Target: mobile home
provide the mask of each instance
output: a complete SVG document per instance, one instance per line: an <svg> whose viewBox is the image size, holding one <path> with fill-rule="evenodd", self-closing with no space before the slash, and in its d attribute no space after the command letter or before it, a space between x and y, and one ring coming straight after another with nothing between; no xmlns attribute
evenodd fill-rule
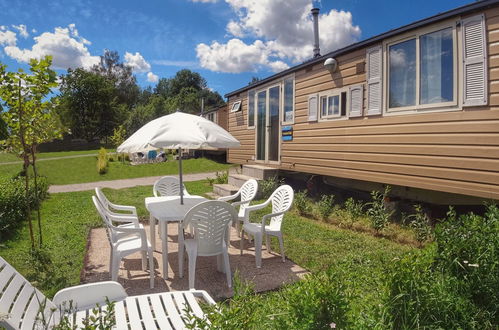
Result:
<svg viewBox="0 0 499 330"><path fill-rule="evenodd" d="M229 110L228 119L228 131L241 141L241 148L228 150L228 161L241 164L259 164L284 170L325 176L330 182L347 183L357 187L388 184L421 196L431 193L455 194L460 197L499 200L499 1L480 1L418 21L321 56L227 94Z"/></svg>

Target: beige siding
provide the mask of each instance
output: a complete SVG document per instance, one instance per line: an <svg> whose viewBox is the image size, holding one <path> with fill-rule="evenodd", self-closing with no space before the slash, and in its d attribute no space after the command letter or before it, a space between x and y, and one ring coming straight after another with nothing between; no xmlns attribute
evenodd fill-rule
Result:
<svg viewBox="0 0 499 330"><path fill-rule="evenodd" d="M365 82L366 76L362 69L365 59L365 49L361 49L337 58L340 68L332 76L320 63L296 72L295 118L293 141L281 143L281 161L280 168L289 170L440 191L490 198L499 200L499 7L485 11L488 43L489 105L448 112L432 112L380 117L365 117L309 123L307 104L309 95L315 93ZM244 123L240 126L235 114L229 114L229 131L242 141L241 150L230 150L229 161L243 164L250 163L255 152L254 145L255 130L247 128L247 94L242 92L239 97L229 100L243 99L243 112L236 115L243 118Z"/></svg>

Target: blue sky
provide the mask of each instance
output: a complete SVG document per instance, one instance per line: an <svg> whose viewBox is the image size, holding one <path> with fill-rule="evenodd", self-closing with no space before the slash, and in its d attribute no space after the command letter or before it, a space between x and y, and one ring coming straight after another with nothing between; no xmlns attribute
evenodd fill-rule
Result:
<svg viewBox="0 0 499 330"><path fill-rule="evenodd" d="M123 0L94 1L80 0L38 1L34 0L0 0L0 62L7 64L10 71L25 66L28 58L55 53L54 66L59 73L64 73L68 67L93 65L105 49L116 50L125 61L133 66L140 86L154 86L158 78L173 76L180 69L187 68L198 72L207 79L209 87L223 95L228 92L244 86L254 77L263 78L304 61L312 56L312 25L308 13L313 4L310 0ZM324 0L312 2L321 9L320 28L322 53L339 48L429 16L467 4L470 0L405 1L395 0L382 1L374 0Z"/></svg>

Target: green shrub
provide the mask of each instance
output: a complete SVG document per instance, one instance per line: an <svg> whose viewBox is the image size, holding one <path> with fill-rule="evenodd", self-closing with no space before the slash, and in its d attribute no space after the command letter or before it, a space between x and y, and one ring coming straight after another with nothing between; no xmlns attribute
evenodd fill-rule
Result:
<svg viewBox="0 0 499 330"><path fill-rule="evenodd" d="M262 198L266 199L270 197L270 196L280 185L284 184L284 180L277 177L278 176L273 176L273 177L260 181L259 185L260 185L261 190L262 194Z"/></svg>
<svg viewBox="0 0 499 330"><path fill-rule="evenodd" d="M331 271L310 275L296 283L285 286L278 292L270 293L265 297L255 294L249 284L242 283L235 275L234 286L234 296L231 300L207 307L207 316L203 319L196 317L192 313L187 317L189 324L188 329L317 329L346 328L346 313L348 309L347 297L344 292L344 286Z"/></svg>
<svg viewBox="0 0 499 330"><path fill-rule="evenodd" d="M386 306L385 327L395 329L471 329L477 327L476 321L480 314L477 309L466 296L461 293L463 282L441 270L434 268L435 249L433 247L414 254L410 254L394 264L393 271L390 277L389 296Z"/></svg>
<svg viewBox="0 0 499 330"><path fill-rule="evenodd" d="M450 209L446 220L437 226L435 233L435 239L437 243L437 263L440 268L445 269L467 284L467 291L476 305L490 313L489 317L495 324L499 324L499 313L498 309L499 303L499 208L492 204L487 206L487 211L483 217L472 213L457 216L454 210Z"/></svg>
<svg viewBox="0 0 499 330"><path fill-rule="evenodd" d="M31 180L29 188L29 194L30 198L26 202L25 193L25 182L24 177L20 176L16 178L10 178L0 177L0 241L14 233L15 229L19 226L22 221L27 218L27 203L29 203L30 209L34 209L36 206L36 200L35 189L33 181ZM48 193L48 183L46 177L38 177L38 195L41 201L47 197Z"/></svg>
<svg viewBox="0 0 499 330"><path fill-rule="evenodd" d="M320 200L317 203L317 208L319 215L320 216L322 220L327 220L332 213L334 209L334 195L322 195Z"/></svg>
<svg viewBox="0 0 499 330"><path fill-rule="evenodd" d="M350 197L345 201L344 206L345 210L350 214L353 220L356 220L364 215L364 210L363 212L364 204L360 201L356 201L354 198Z"/></svg>
<svg viewBox="0 0 499 330"><path fill-rule="evenodd" d="M220 172L216 172L216 177L214 181L215 183L220 184L227 184L228 182L229 171L222 171Z"/></svg>
<svg viewBox="0 0 499 330"><path fill-rule="evenodd" d="M310 214L312 209L311 204L311 202L305 190L295 193L293 203L299 215L306 215Z"/></svg>
<svg viewBox="0 0 499 330"><path fill-rule="evenodd" d="M417 204L413 206L416 212L416 213L409 216L405 218L410 221L409 226L414 230L415 237L418 242L422 243L432 238L433 232L430 219L423 209L421 205Z"/></svg>
<svg viewBox="0 0 499 330"><path fill-rule="evenodd" d="M390 186L386 186L384 192L374 191L371 192L372 202L366 204L368 207L367 214L369 215L371 222L373 228L378 232L382 231L388 224L393 213L393 210L389 210L386 206L385 201L387 198L390 191Z"/></svg>
<svg viewBox="0 0 499 330"><path fill-rule="evenodd" d="M105 148L100 148L98 155L97 164L97 170L99 174L103 174L107 173L108 167L108 159L107 152Z"/></svg>

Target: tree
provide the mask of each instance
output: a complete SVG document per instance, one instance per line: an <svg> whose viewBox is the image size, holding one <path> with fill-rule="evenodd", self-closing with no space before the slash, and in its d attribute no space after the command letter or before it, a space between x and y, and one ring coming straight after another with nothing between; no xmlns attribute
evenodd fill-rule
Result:
<svg viewBox="0 0 499 330"><path fill-rule="evenodd" d="M46 99L52 88L57 86L56 73L50 69L51 57L46 57L39 61L32 59L30 63L30 75L20 68L17 72L7 72L5 65L0 64L0 98L8 109L0 114L7 127L8 136L1 142L8 150L17 154L23 159L23 173L25 177L25 194L31 243L34 249L35 242L30 212L29 193L29 166L33 166L36 204L38 218L39 238L39 243L41 247L42 241L41 217L39 209L36 162L36 148L41 143L62 137L62 127L55 113L53 100Z"/></svg>
<svg viewBox="0 0 499 330"><path fill-rule="evenodd" d="M130 108L135 105L138 99L140 91L139 87L137 85L135 76L133 74L131 66L127 65L120 61L120 57L117 51L111 51L106 49L100 58L100 62L98 65L94 65L91 69L92 72L99 74L105 77L114 84L118 103L125 104Z"/></svg>
<svg viewBox="0 0 499 330"><path fill-rule="evenodd" d="M79 68L77 70L69 69L67 75L62 77L60 100L60 105L58 111L65 124L71 129L71 133L76 137L85 139L89 141L99 138L105 138L112 135L114 128L125 119L127 110L125 105L118 103L113 82L99 74Z"/></svg>
<svg viewBox="0 0 499 330"><path fill-rule="evenodd" d="M210 108L217 107L224 104L222 97L218 93L214 92L207 88L207 82L199 73L191 71L187 69L179 70L174 77L169 79L161 78L154 90L155 94L163 96L166 101L166 106L169 112L179 110L190 113L199 113L201 108L201 98L204 98L205 107Z"/></svg>

